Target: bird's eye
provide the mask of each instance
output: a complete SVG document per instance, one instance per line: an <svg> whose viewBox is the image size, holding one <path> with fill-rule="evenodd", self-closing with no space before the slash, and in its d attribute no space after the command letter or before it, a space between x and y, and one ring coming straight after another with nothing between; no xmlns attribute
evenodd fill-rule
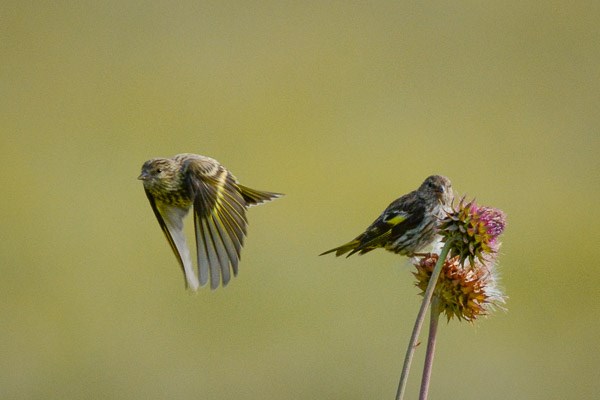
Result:
<svg viewBox="0 0 600 400"><path fill-rule="evenodd" d="M156 173L160 173L163 171L159 168L157 168L156 171Z"/></svg>

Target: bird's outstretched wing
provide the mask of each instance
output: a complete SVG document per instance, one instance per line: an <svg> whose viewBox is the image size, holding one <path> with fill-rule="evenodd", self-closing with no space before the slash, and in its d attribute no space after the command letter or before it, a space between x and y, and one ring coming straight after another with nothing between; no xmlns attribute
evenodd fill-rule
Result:
<svg viewBox="0 0 600 400"><path fill-rule="evenodd" d="M230 268L237 275L241 249L247 229L246 209L247 203L239 189L235 178L223 167L210 159L194 159L186 160L183 169L186 181L193 199L194 215L198 264L200 285L207 284L210 275L211 288L216 289L222 281L224 287L231 279Z"/></svg>
<svg viewBox="0 0 600 400"><path fill-rule="evenodd" d="M198 279L195 274L188 246L187 246L183 230L183 217L187 214L187 210L182 208L171 206L164 206L158 207L153 195L147 190L145 190L153 211L183 271L186 281L186 285L193 290L197 290L199 286Z"/></svg>

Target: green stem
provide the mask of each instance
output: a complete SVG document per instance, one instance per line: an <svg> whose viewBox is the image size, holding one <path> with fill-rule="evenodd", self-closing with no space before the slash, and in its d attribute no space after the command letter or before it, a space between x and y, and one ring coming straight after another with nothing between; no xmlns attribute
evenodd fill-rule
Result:
<svg viewBox="0 0 600 400"><path fill-rule="evenodd" d="M440 313L439 300L437 296L432 299L430 311L430 317L429 334L423 372L420 391L419 400L426 400L428 396L428 393L432 370L434 354L435 353L436 337Z"/></svg>
<svg viewBox="0 0 600 400"><path fill-rule="evenodd" d="M451 241L447 241L440 253L438 261L433 271L427 288L418 314L414 325L412 333L406 353L403 366L399 384L396 396L396 400L402 400L404 396L409 372L412 361L417 344L418 339L425 317L426 313L431 301L435 287L443 266L445 260L449 252L451 244Z"/></svg>

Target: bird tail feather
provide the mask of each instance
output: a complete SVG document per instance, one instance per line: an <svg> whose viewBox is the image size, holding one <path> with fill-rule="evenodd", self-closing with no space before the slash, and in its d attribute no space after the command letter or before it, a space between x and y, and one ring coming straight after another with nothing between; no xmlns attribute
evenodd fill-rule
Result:
<svg viewBox="0 0 600 400"><path fill-rule="evenodd" d="M262 191L249 188L238 183L238 186L244 199L249 206L258 205L276 198L282 197L284 194Z"/></svg>
<svg viewBox="0 0 600 400"><path fill-rule="evenodd" d="M360 243L360 241L356 239L353 240L345 244L340 246L324 252L319 255L324 255L329 254L335 252L336 256L340 256L349 252L352 250L356 249L356 248Z"/></svg>

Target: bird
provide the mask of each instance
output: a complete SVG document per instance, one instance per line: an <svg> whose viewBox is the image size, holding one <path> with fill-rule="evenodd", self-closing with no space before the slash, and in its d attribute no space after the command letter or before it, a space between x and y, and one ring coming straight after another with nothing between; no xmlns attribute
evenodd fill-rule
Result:
<svg viewBox="0 0 600 400"><path fill-rule="evenodd" d="M365 231L349 242L320 254L323 255L335 252L337 257L347 253L347 257L357 253L361 255L367 253L377 248L383 248L394 253L410 257L422 255L420 251L433 243L436 238L437 227L447 207L451 206L453 199L453 192L450 180L444 176L433 175L426 178L417 190L408 193L393 201Z"/></svg>
<svg viewBox="0 0 600 400"><path fill-rule="evenodd" d="M154 158L144 162L138 179L142 180L144 189L153 211L183 271L187 287L194 291L210 282L211 289L216 289L222 284L224 288L231 280L231 270L237 276L241 252L247 232L248 221L246 215L247 208L281 197L282 193L276 193L256 190L240 184L231 172L214 159L206 156L188 153L182 153L170 158ZM195 274L192 260L183 229L183 219L193 207L198 275Z"/></svg>

